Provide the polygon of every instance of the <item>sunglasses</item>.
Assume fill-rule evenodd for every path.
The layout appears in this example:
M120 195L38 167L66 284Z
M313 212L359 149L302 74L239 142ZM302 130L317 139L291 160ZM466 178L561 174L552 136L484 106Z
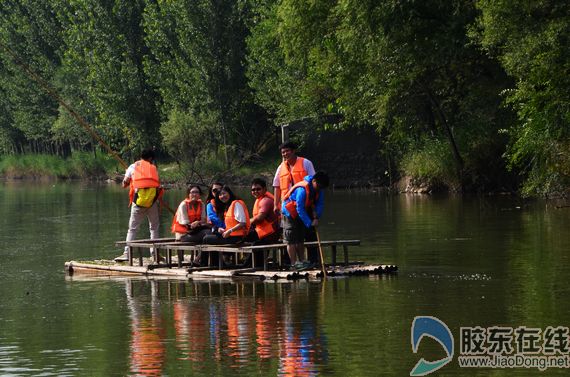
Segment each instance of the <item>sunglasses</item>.
M200 194L200 192L198 191L193 191L195 190L191 191L190 190L190 194Z
M213 191L212 192L215 194L217 194L220 190L216 188L215 188L211 190Z

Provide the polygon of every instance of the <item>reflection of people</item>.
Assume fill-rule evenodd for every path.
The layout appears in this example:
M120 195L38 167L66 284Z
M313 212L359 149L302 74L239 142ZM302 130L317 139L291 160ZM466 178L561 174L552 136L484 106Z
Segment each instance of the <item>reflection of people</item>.
M187 355L183 357L197 363L203 363L206 359L206 352L208 349L208 343L207 312L202 305L195 305L191 306L191 301L179 299L173 303L174 326L176 337L176 343L178 348ZM197 368L203 367L201 364L196 365L192 364Z
M185 242L190 242L201 243L205 235L209 233L210 227L206 219L206 213L205 206L201 199L202 190L199 186L195 185L187 187L187 198L181 202L173 219L172 224L172 231L175 235L176 239Z
M126 283L127 299L130 312L132 337L130 345L130 354L131 358L130 363L131 373L136 375L155 376L161 376L164 365L166 356L166 349L164 344L165 332L160 315L160 307L157 297L157 281L150 280L151 288L151 311L150 316L145 316L142 305L138 302L132 291L132 281L127 278Z
M152 162L154 159L154 152L150 149L146 149L141 154L141 159L130 165L127 169L122 183L123 187L130 187L129 196L131 209L129 223L129 227L125 241L133 241L136 237L137 231L139 226L145 217L148 218L150 231L150 238L153 239L159 238L159 207L157 201L162 194L160 187L160 182L157 168ZM115 258L115 261L128 261L129 246L125 246L124 254ZM151 257L155 251L151 248Z
M309 295L294 295L290 294L287 301L287 305L283 305L284 309L283 317L280 322L282 323L279 346L280 348L278 375L282 376L292 377L295 376L313 376L320 375L317 365L326 365L328 360L327 345L327 340L321 326L318 325L318 319L316 311L318 299L309 291Z
M318 225L318 219L321 217L324 205L324 196L322 190L329 186L329 179L327 174L323 172L318 172L313 176L308 176L302 181L294 185L283 198L282 210L283 216L283 233L284 239L287 244L287 249L291 262L292 267L298 269L306 267L311 263L307 261L303 262L304 246L305 234L307 230Z

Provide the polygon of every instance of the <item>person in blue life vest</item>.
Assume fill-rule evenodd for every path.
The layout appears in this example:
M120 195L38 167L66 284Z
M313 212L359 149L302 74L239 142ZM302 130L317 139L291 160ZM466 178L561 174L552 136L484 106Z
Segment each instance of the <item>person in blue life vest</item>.
M206 210L207 218L208 222L212 225L212 230L216 232L218 228L226 228L222 217L222 219L218 216L216 208L216 203L215 199L217 195L221 189L225 184L218 182L214 182L210 186L206 200Z
M304 249L305 233L318 225L319 219L322 215L324 206L324 199L323 190L329 186L329 176L324 172L320 171L312 175L306 176L302 181L295 184L287 193L284 197L281 210L283 217L283 237L286 244L291 263L292 268L296 269L307 268L311 263L307 261L303 261L304 257Z

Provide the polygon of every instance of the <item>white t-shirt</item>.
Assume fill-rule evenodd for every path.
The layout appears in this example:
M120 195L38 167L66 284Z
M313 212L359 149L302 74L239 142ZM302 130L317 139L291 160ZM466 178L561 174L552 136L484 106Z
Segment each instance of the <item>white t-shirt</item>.
M245 223L247 222L247 218L245 214L245 211L242 205L239 202L235 204L234 209L234 217L237 222L241 223Z
M308 174L309 175L313 175L315 174L315 170L313 165L311 161L305 158L304 157L303 164L304 169ZM274 178L273 183L273 187L280 187L279 177L280 169L282 165L280 164L277 169ZM292 187L292 181L289 187L289 188Z
M182 225L186 225L190 224L190 223L187 210L187 205L186 201L182 201L179 206L176 213L178 223ZM206 212L205 210L206 206L203 202L202 205L201 221L206 222Z

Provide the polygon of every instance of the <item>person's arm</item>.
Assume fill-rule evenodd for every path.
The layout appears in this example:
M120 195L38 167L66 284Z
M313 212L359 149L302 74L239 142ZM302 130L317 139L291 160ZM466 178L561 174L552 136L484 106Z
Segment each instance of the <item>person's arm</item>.
M212 225L207 221L206 208L207 206L203 204L201 206L202 208L200 220L198 222L198 226L204 226L209 227Z
M312 176L316 173L312 162L310 160L306 159L304 159L303 163L305 170L306 171L308 175Z
M231 228L226 230L222 233L223 238L227 238L231 236L231 233L246 227L246 220L247 222L245 211L243 207L240 203L236 203L234 207L234 216L238 224Z
M305 207L306 195L305 190L299 188L299 189L295 190L294 194L296 195L296 207L298 214L299 217L307 228L310 228L312 224L312 220L309 216L307 212Z
M324 193L322 190L319 192L319 196L315 204L315 209L316 217L321 219L324 208Z
M251 226L253 226L257 223L262 221L268 217L270 213L270 212L274 207L274 203L272 203L270 198L264 197L261 201L259 205L259 211L258 215L252 218L251 218L250 222Z
M214 226L218 228L225 228L225 223L221 220L220 220L211 203L208 203L207 208L207 216L210 223Z
M182 201L178 207L177 212L176 211L177 220L179 224L188 226L190 223L187 212L186 205L185 201Z
M134 164L132 164L126 170L124 178L122 182L122 187L125 188L129 186L132 178L132 176L134 169Z
M274 193L273 191L274 199L274 213L278 215L281 211L281 206L280 208L281 200L281 191L280 186L279 173L281 165L280 164L276 171L273 182Z

